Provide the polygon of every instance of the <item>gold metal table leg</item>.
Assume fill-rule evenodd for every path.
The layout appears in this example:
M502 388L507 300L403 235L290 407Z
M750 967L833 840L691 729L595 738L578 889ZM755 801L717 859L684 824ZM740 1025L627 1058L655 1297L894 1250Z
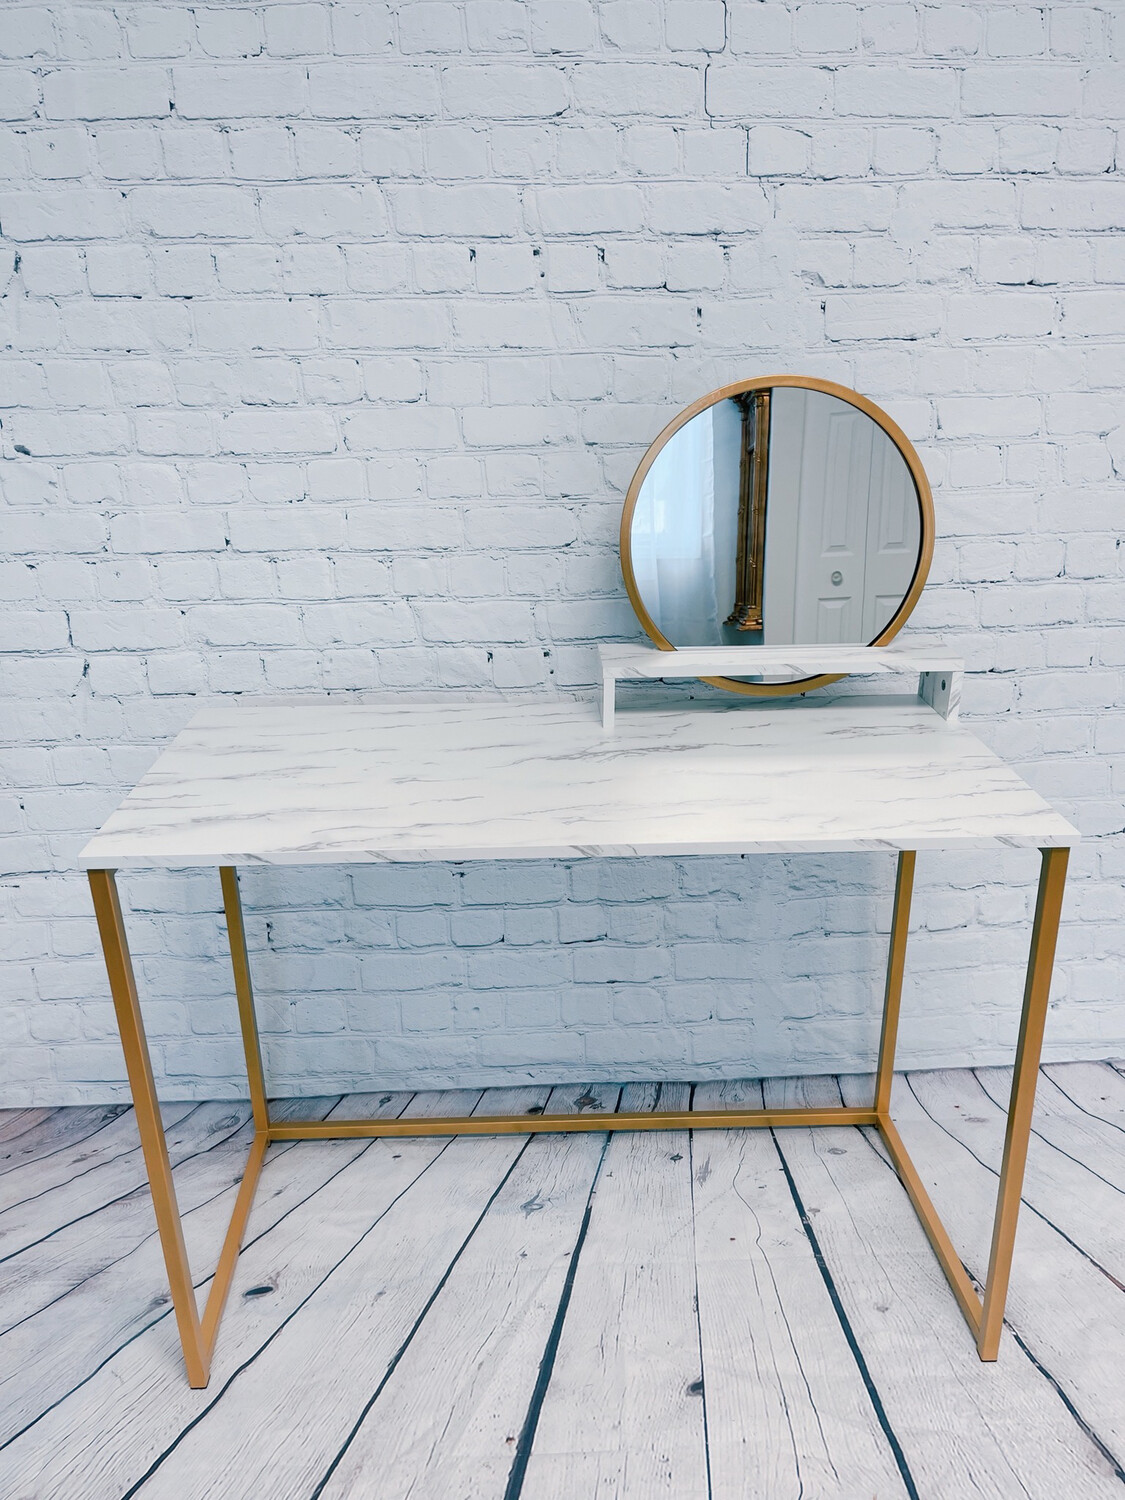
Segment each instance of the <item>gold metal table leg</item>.
M882 1027L876 1078L874 1105L877 1112L885 1114L889 1109L896 1048L907 940L917 852L903 850L898 855L896 884L891 927Z
M194 1388L207 1385L214 1346L268 1144L274 1140L581 1131L863 1125L876 1126L975 1338L981 1360L996 1359L1011 1264L1068 856L1065 849L1044 849L989 1268L983 1306L891 1118L889 1111L916 854L905 850L899 855L874 1103L871 1107L852 1107L496 1117L490 1116L278 1122L270 1120L236 870L223 866L221 880L255 1130L253 1141L202 1319L198 1311L113 870L92 870L89 876L189 1382Z
M259 1037L255 1013L237 871L234 867L221 867L220 874L234 979L248 1078L254 1123L258 1132L268 1132L270 1123Z
M219 1323L229 1291L269 1139L269 1120L235 870L224 867L221 874L255 1126L254 1136L203 1314L200 1318L179 1212L132 965L113 870L90 870L89 878L123 1049L184 1358L191 1387L206 1387Z
M166 1268L190 1386L205 1387L208 1378L209 1356L204 1344L164 1132L115 879L113 870L90 870L89 879L111 989Z
M982 1316L978 1333L978 1350L982 1360L996 1360L1012 1261L1024 1170L1027 1156L1038 1073L1069 854L1068 848L1042 849L1042 863L1025 986L1023 1006L1010 1100L995 1220Z
M1031 944L990 1257L983 1304L925 1188L889 1112L914 859L914 855L900 854L891 939L882 1035L875 1091L876 1126L975 1339L981 1361L997 1359L1031 1127L1034 1099L1069 852L1066 848L1041 849L1041 871Z

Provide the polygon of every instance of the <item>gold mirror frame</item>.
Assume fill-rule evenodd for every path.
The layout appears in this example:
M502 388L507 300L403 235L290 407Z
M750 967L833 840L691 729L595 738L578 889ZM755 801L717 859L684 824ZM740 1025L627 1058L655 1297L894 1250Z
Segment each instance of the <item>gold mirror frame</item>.
M663 635L648 612L639 594L632 562L631 525L641 487L658 454L676 432L696 415L722 400L783 387L807 389L836 397L866 414L890 437L908 465L919 501L921 532L918 561L909 587L897 611L870 646L883 646L895 637L912 612L926 582L933 556L935 525L932 491L920 459L909 439L889 415L864 396L842 385L810 377L781 375L734 382L697 399L669 422L647 449L628 488L620 525L619 554L626 590L635 613L648 637L662 650L673 651L677 647ZM817 676L780 683L751 683L725 677L711 677L700 679L720 688L740 694L767 697L796 695L840 681L845 674Z

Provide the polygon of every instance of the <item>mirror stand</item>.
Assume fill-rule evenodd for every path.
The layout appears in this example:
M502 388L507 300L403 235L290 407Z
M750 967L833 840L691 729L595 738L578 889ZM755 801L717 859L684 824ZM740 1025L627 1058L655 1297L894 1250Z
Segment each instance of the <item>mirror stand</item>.
M600 645L602 725L608 733L615 727L616 682L624 680L709 680L715 676L747 678L764 683L778 678L789 695L802 692L801 681L816 686L844 675L871 676L918 674L918 696L947 721L957 720L964 667L963 660L939 650L900 646L873 647L850 645L773 646L698 646L667 650L645 645L611 643Z

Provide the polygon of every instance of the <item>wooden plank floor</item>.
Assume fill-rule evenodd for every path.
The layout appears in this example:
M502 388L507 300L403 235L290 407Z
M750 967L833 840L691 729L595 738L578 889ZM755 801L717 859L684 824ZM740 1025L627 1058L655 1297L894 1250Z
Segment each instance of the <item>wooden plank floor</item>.
M258 1500L806 1500L1125 1499L1125 1068L1081 1062L1043 1069L1004 1341L998 1364L982 1365L912 1210L873 1131L853 1128L399 1139L280 1144L270 1148L207 1390L190 1391L183 1372L132 1114L123 1108L0 1111L0 1500ZM973 1277L984 1275L1009 1075L994 1068L899 1077L893 1105L903 1135ZM303 1100L276 1106L288 1117L649 1109L864 1101L870 1078L813 1079L699 1085L539 1088ZM170 1105L165 1112L187 1240L203 1297L251 1137L244 1106Z

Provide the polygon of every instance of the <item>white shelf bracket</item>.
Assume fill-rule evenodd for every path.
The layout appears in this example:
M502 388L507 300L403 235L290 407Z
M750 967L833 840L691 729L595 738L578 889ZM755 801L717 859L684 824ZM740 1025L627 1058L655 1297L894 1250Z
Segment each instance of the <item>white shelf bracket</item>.
M784 681L824 675L884 676L917 674L919 698L949 722L957 722L964 671L964 662L943 652L921 647L805 646L783 647L744 646L689 647L666 652L650 646L610 643L599 647L601 674L601 720L606 733L614 731L616 687L620 680L698 679L716 676L736 676L750 679Z

